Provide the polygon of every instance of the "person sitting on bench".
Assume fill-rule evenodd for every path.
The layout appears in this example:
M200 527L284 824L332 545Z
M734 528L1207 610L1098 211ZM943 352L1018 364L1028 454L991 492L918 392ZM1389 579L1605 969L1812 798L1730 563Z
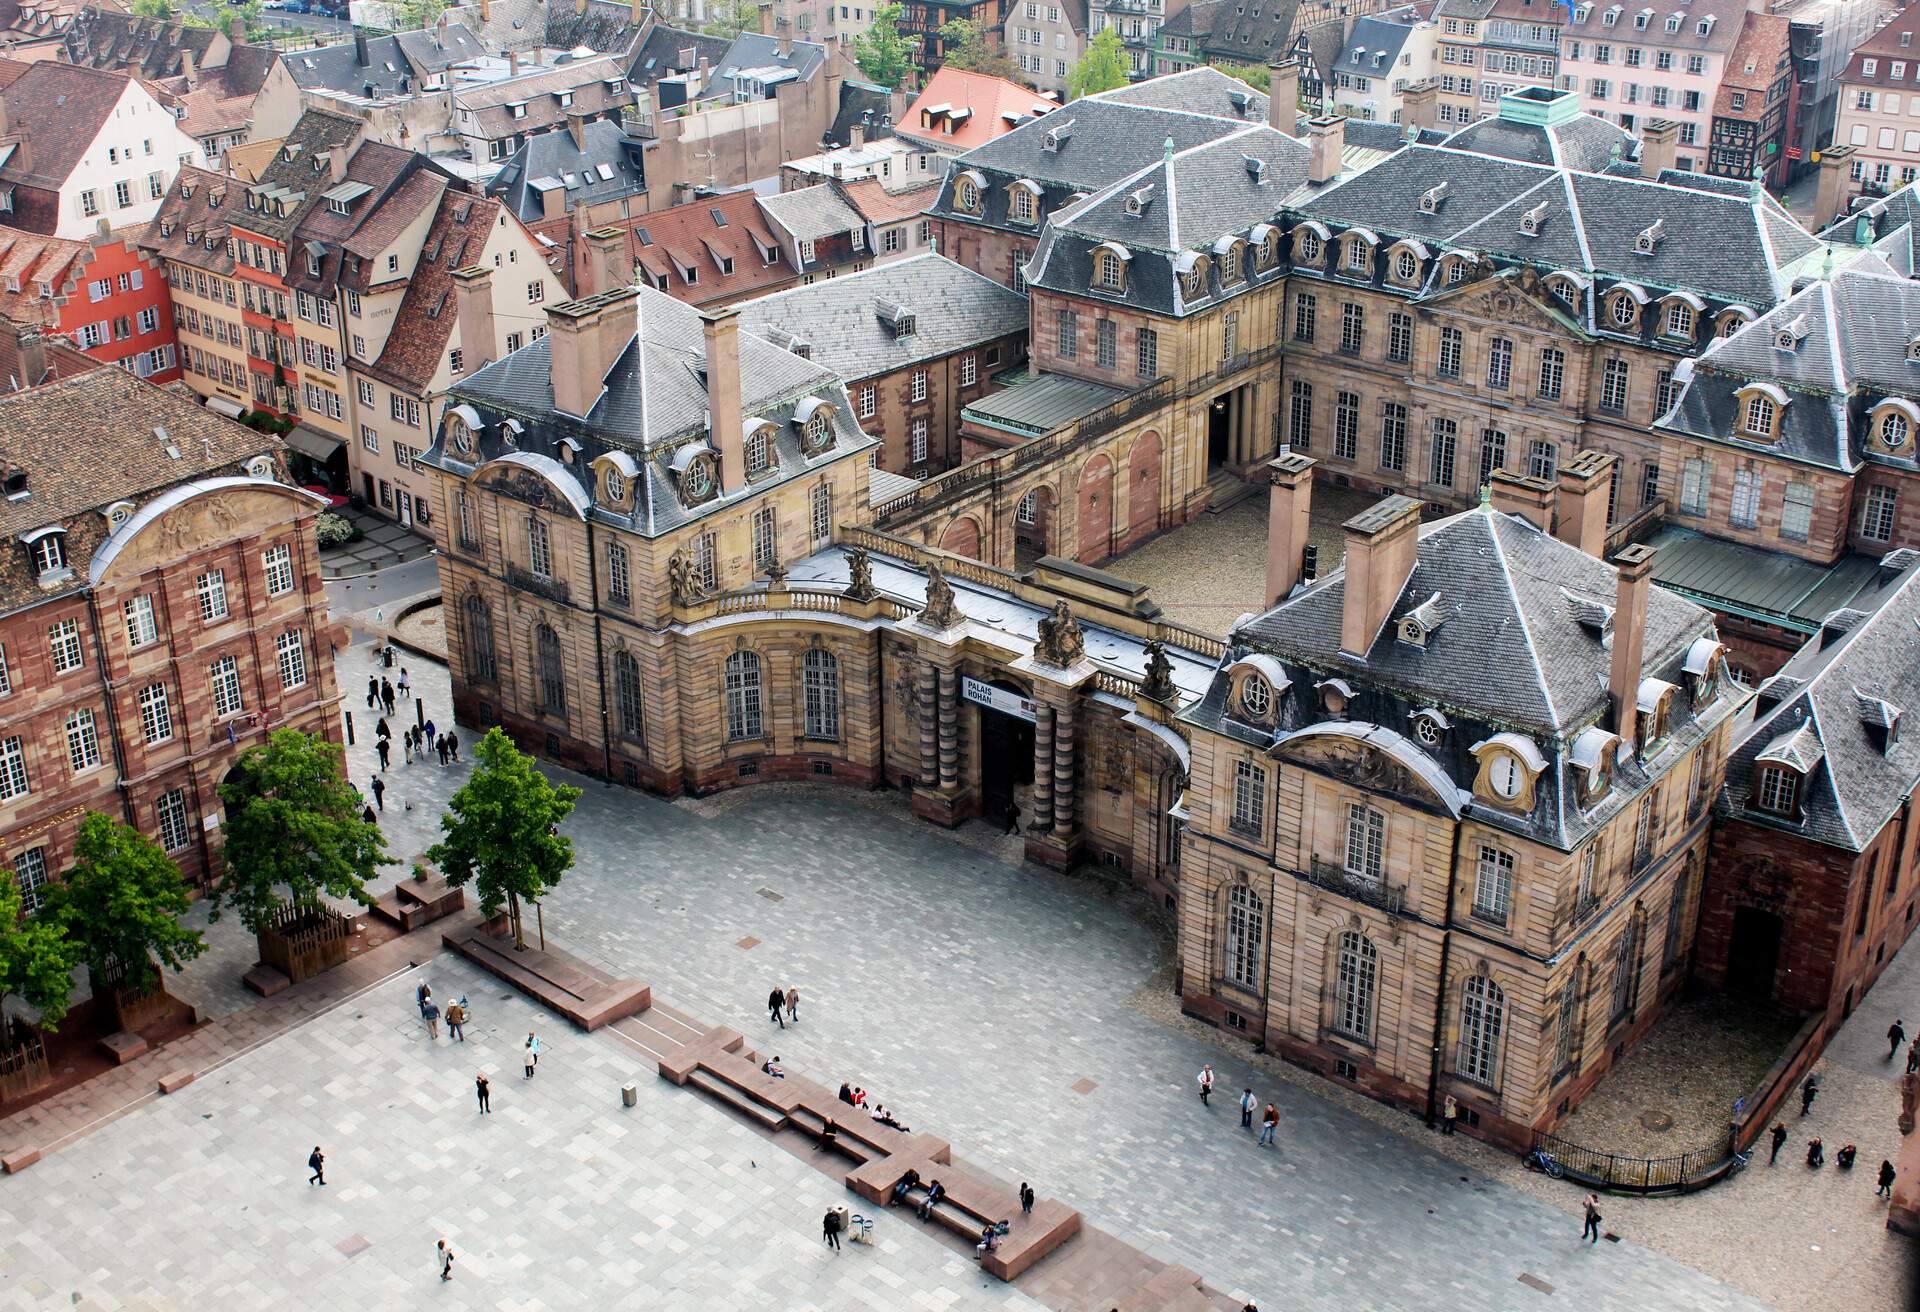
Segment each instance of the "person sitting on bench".
M976 1246L976 1259L979 1260L996 1248L1000 1232L995 1225L990 1223L983 1227L982 1235Z
M933 1179L918 1209L919 1218L924 1222L930 1220L935 1205L945 1194L945 1188L938 1179Z
M778 1064L781 1059L776 1055L761 1066L764 1073L774 1078L785 1078L783 1071Z
M918 1187L922 1181L918 1170L910 1167L903 1177L897 1182L892 1191L890 1205L898 1205L905 1202L912 1189Z
M824 1124L816 1150L828 1150L836 1147L838 1128L834 1120L830 1118L824 1118Z

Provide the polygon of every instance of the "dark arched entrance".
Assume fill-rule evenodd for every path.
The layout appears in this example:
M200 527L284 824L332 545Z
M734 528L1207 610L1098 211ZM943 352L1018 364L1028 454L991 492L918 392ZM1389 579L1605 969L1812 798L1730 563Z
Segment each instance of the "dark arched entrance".
M1026 690L1005 680L982 681L969 678L963 682L963 694L978 710L981 775L981 815L988 823L1002 825L1011 831L1019 821L1023 810L1030 809L1029 799L1033 782L1035 713Z

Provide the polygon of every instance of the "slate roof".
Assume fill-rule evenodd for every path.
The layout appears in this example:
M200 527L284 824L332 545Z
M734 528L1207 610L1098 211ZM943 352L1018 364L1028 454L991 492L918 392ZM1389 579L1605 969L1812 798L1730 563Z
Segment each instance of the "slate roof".
M70 579L62 585L42 589L23 550L0 550L0 611L8 611L83 589L92 555L108 535L103 508L120 500L138 501L183 482L212 475L241 473L248 458L279 453L280 440L229 421L202 406L184 392L154 387L119 367L87 370L36 388L0 396L0 450L8 464L28 472L29 497L0 502L0 540L12 545L21 534L55 524L66 526ZM163 428L179 456L170 456L155 429ZM89 434L89 441L73 441L75 433Z
M478 127L471 129L457 122L454 130L493 139L524 133L536 133L563 126L569 113L593 115L634 103L637 93L624 81L625 73L619 61L607 56L570 62L548 69L453 91L454 109L474 112ZM525 104L524 117L512 117L511 105ZM605 85L609 79L621 79L621 91L614 92ZM558 98L561 93L571 93L573 104L564 107Z
M847 380L864 379L973 348L1026 330L1027 298L938 254L927 253L751 300L740 305L741 327L791 349L791 338L805 342L811 359ZM915 331L906 337L896 334L875 308L882 302L906 306L914 315Z
M839 234L864 229L863 219L831 185L825 183L759 198L760 207L778 228L798 240L818 240Z
M220 27L193 26L166 20L139 17L102 6L89 5L80 11L62 33L61 50L64 61L97 69L126 72L145 78L166 78L183 72L182 53L190 53L197 65L204 66L210 48L227 43L228 33Z
M1391 78L1401 52L1412 31L1412 23L1403 21L1397 22L1375 15L1364 15L1357 19L1334 66L1334 71L1372 78Z
M556 188L563 192L568 206L578 203L593 205L646 191L641 140L628 135L620 123L599 118L582 126L582 146L576 146L570 130L543 132L531 136L507 161L487 187L488 194L502 198L522 221L531 222L545 217L544 193Z
M636 83L650 88L663 76L695 70L702 58L708 59L710 66L724 57L730 44L726 39L702 33L682 30L655 23L629 62L629 77Z
M366 371L385 382L420 395L427 391L446 355L458 317L452 271L478 260L490 231L502 212L500 202L444 189L380 357ZM490 352L490 348L470 347L475 356Z
M1880 569L1882 580L1873 596L1856 601L1850 627L1827 626L1758 691L1750 724L1743 727L1728 760L1720 815L1799 835L1848 852L1864 851L1900 810L1920 779L1920 733L1902 722L1920 706L1920 565L1911 551L1892 553ZM1783 757L1789 743L1800 762L1812 762L1800 791L1802 814L1799 819L1777 816L1752 805L1756 757ZM1875 729L1896 714L1892 735Z
M1545 125L1520 122L1494 115L1463 128L1448 137L1445 144L1489 156L1591 172L1602 172L1612 164L1638 156L1638 140L1615 124L1590 114L1580 114L1559 124Z
M478 39L463 26L449 24L445 49L436 48L432 33L421 32L398 35L366 37L366 61L362 62L356 41L286 52L282 58L288 72L303 90L327 90L350 96L364 96L370 84L375 96L392 96L419 92L424 78L462 59L474 58L485 50ZM419 55L424 62L416 63L413 55Z
M549 335L475 373L449 390L453 403L473 405L483 420L477 455L483 461L516 454L534 458L549 477L572 481L571 499L581 505L604 495L598 480L578 477L598 455L625 452L637 466L632 512L595 503L594 516L650 537L737 505L742 498L846 458L863 458L875 442L860 430L841 381L831 371L745 331L739 334L742 415L773 423L775 470L744 488L689 508L679 497L671 462L688 444L707 442L709 401L704 380L704 337L699 312L644 284L636 289L637 329L606 376L606 387L583 421L554 412ZM811 397L828 403L835 442L811 457L802 451L794 418L800 404ZM459 472L469 468L447 452L441 435L427 454L428 461ZM511 446L501 440L499 421L515 418L525 429ZM581 448L568 465L555 458L563 437Z
M1588 805L1580 797L1569 756L1573 738L1607 714L1612 634L1611 624L1595 624L1615 602L1616 570L1527 522L1485 506L1421 526L1417 561L1363 662L1340 654L1345 568L1312 583L1230 634L1231 649L1206 697L1181 718L1241 741L1272 748L1300 730L1366 735L1433 785L1445 801L1484 823L1524 833L1567 850L1633 801L1679 752L1696 743L1740 701L1724 680L1708 701L1678 693L1666 740L1645 763L1630 754L1616 765L1610 790ZM1530 814L1520 815L1470 800L1477 767L1470 748L1496 733L1524 734L1546 761ZM1649 591L1643 662L1644 675L1686 687L1682 668L1692 645L1714 633L1711 613L1653 586ZM1245 724L1227 702L1228 670L1235 661L1253 654L1277 660L1290 683L1273 726ZM1397 620L1418 606L1442 617L1423 648L1398 640ZM1423 748L1405 733L1415 712L1439 710L1450 724L1440 744ZM1332 677L1348 682L1355 694L1332 726L1314 687Z
M721 58L711 66L709 84L700 92L703 99L733 95L733 74L773 68L791 69L801 82L811 81L827 61L827 47L815 42L793 41L788 56L780 56L777 38L753 32L742 32L735 38Z
M1207 57L1238 63L1265 65L1292 52L1294 25L1299 0L1268 0L1263 4L1236 4L1233 13L1222 12L1216 17L1211 32L1200 44Z
M1907 264L1910 269L1920 269L1920 182L1907 184L1889 195L1864 204L1852 213L1841 217L1819 235L1823 240L1856 244L1896 243L1905 247Z
M488 53L479 36L462 25L448 21L444 28L417 30L395 33L394 38L412 65L423 73L441 72L458 63L483 57Z

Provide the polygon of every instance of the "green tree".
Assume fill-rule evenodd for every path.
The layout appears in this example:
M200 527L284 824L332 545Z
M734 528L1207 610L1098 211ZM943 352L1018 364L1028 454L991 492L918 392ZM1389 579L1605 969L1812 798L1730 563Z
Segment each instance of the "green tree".
M570 785L552 785L498 727L491 728L476 748L476 766L468 781L456 792L440 822L445 838L427 851L449 884L458 887L474 881L484 917L497 917L504 903L510 907L516 948L524 949L520 901L538 901L561 880L574 861L571 840L559 833L558 826L573 810L581 790Z
M326 895L370 902L364 887L382 865L393 864L377 826L362 817L365 803L343 776L341 748L319 737L284 728L271 734L266 744L247 749L219 790L227 811L223 872L212 893L213 919L232 906L244 926L256 933L270 922L283 898L299 909L316 910Z
M992 47L986 30L977 22L963 18L949 21L940 28L946 66L1018 80L1018 70L1009 58Z
M1270 89L1270 70L1265 64L1229 64L1216 66L1220 71L1229 75L1264 93Z
M79 952L59 918L43 915L28 918L22 916L22 899L18 885L10 873L0 869L0 996L16 996L40 1013L42 1029L54 1031L67 1012L73 969L79 962Z
M395 18L399 25L397 30L404 31L426 30L435 26L441 15L448 6L448 0L403 0L395 6Z
M131 13L136 17L150 19L171 20L174 16L172 7L168 0L132 0Z
M854 59L868 81L890 88L896 87L907 75L911 63L912 43L900 30L904 9L900 3L888 3L875 10L871 26L854 40Z
M1128 62L1118 34L1112 27L1105 27L1088 44L1085 54L1068 72L1068 99L1075 99L1124 86L1128 83Z
M176 866L158 844L129 825L94 811L81 820L72 865L51 891L45 915L57 919L89 971L97 993L105 980L123 980L126 987L145 989L155 980L154 962L177 971L205 951L204 935L179 923L191 904L186 884Z
M759 7L757 0L718 0L709 6L709 19L700 30L706 34L730 38L746 31L758 31Z

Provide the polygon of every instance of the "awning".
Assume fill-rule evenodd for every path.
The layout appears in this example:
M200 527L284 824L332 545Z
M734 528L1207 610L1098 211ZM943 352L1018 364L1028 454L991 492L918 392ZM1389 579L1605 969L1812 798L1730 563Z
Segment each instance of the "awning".
M220 396L209 396L205 402L205 407L229 418L238 419L245 413L245 408L238 403Z
M331 458L344 444L342 439L329 435L304 425L296 427L285 435L285 440L289 447L302 454L323 462Z

